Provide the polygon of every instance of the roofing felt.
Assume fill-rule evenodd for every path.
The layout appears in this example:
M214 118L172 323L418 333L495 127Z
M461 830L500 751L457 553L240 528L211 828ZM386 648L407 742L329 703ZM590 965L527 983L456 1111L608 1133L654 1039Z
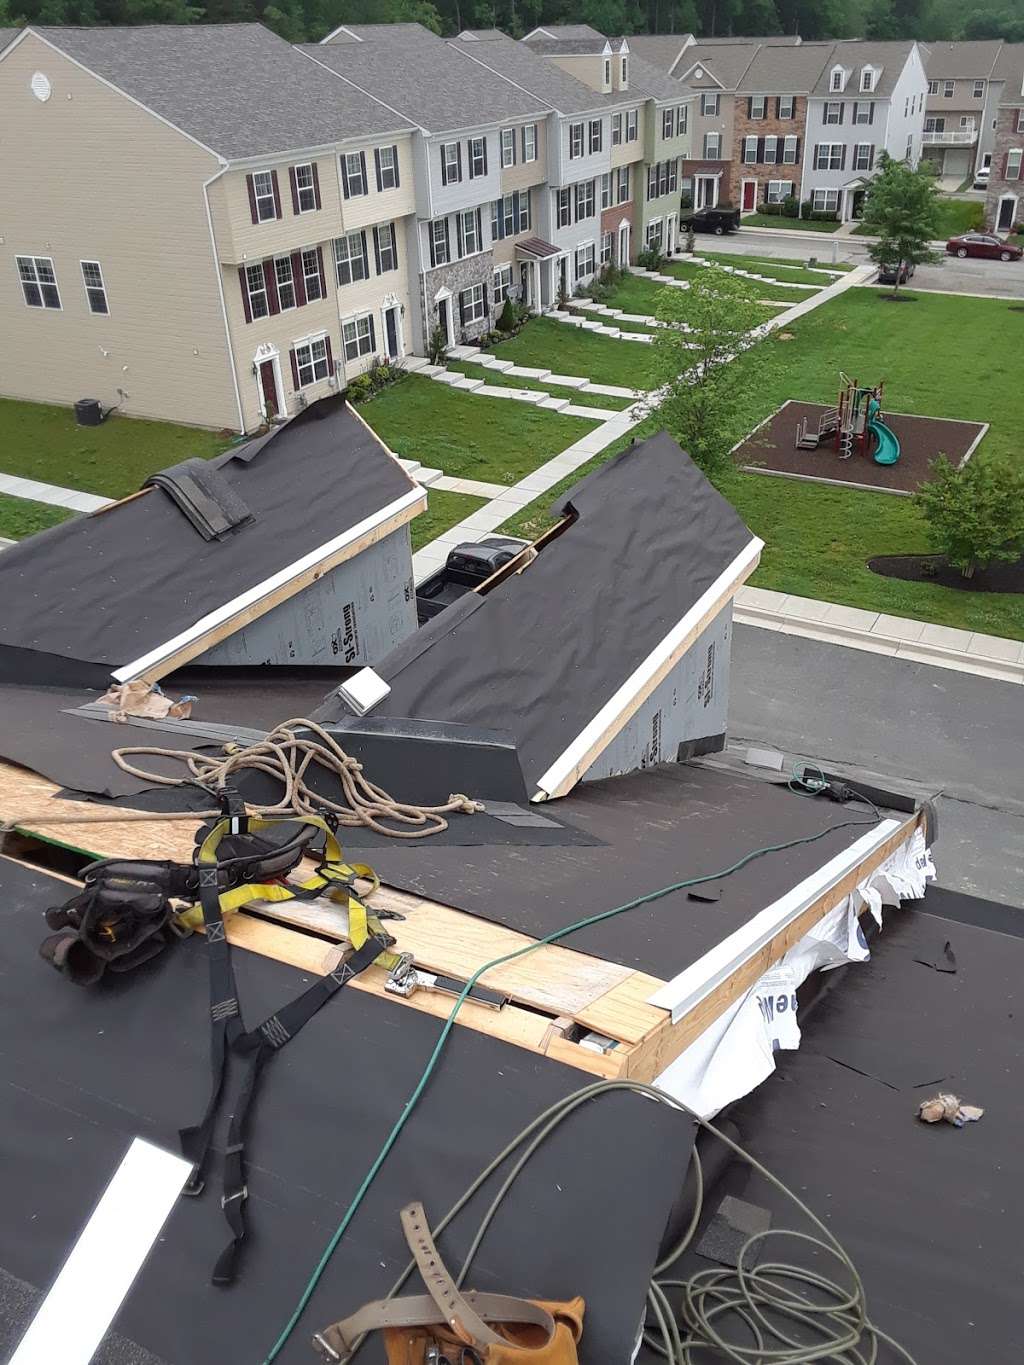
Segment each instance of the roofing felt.
M921 45L921 52L927 76L933 79L979 79L988 77L1003 47L1002 40L981 41L935 42Z
M872 94L877 97L891 94L916 44L911 41L894 41L880 42L865 40L837 43L822 69L812 93L816 95L829 95L831 69L837 64L855 74L867 65L881 71ZM846 93L857 93L852 75Z
M301 50L364 89L386 92L388 102L429 132L444 132L509 119L541 116L546 110L541 102L486 66L471 62L461 48L485 45L448 43L419 25L350 26L351 32L362 41L305 45Z
M824 67L830 63L834 46L832 42L820 43L806 43L799 46L762 46L754 57L742 78L739 87L743 92L770 94L808 94L815 86Z
M454 721L513 732L528 785L538 780L711 586L755 539L732 508L666 432L630 447L569 490L558 507L576 512L576 520L546 544L525 572L510 576L486 595L468 594L434 618L375 667L392 689L374 715ZM348 715L343 702L329 697L315 719Z
M500 34L494 38L485 38L469 43L454 40L449 44L465 62L474 61L488 70L498 73L530 93L545 106L565 114L583 113L627 104L631 97L628 92L599 93L563 69L554 61L533 50L531 45Z
M674 73L677 78L686 80L690 85L731 90L737 87L758 50L757 44L748 43L718 45L710 47L699 44L687 50ZM694 70L698 65L714 79L701 79L696 77Z
M7 603L0 626L0 677L7 681L93 682L97 664L108 669L127 663L171 639L211 611L291 565L416 488L409 476L338 396L319 401L273 432L217 457L214 465L256 518L220 540L204 540L169 496L158 488L94 514L69 520L17 545L0 557L0 594ZM53 660L74 661L56 677Z
M76 28L64 27L33 30L60 50L223 157L235 159L321 146L355 136L392 132L404 126L404 121L382 103L337 81L309 63L298 50L259 24L193 25Z

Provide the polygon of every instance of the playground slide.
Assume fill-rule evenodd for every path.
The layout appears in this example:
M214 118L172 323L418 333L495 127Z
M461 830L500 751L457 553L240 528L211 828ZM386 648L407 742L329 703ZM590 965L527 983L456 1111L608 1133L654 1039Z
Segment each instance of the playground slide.
M874 462L880 465L893 465L899 460L901 452L900 442L894 432L883 422L876 417L868 423L868 429L875 438L877 443L873 455Z

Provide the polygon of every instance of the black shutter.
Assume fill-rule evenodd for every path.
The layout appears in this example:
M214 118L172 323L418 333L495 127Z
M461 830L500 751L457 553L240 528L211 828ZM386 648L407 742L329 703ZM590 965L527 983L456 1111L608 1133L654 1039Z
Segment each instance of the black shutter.
M428 234L429 254L431 267L433 268L437 266L434 235L432 222L427 227Z
M482 213L479 207L475 211L476 216L477 236L477 249L482 251L483 247L482 220Z
M874 166L875 147L872 143L869 147L869 155L868 170L872 170Z
M460 319L460 324L464 329L466 322L465 295L466 291L461 291L458 296Z
M752 118L753 98L752 96L748 96L747 103L748 106L747 113L748 120Z
M450 261L451 257L450 244L450 233L449 222L447 218L444 219L444 228L445 250L446 261Z
M782 104L781 97L776 97L775 103L776 109L776 119L781 118L781 106Z
M293 166L289 166L289 176L293 209L293 214L298 215L300 211L296 168Z
M307 303L301 251L291 254L293 281L297 306L303 306Z
M381 275L381 257L379 235L379 229L375 225L372 230L373 236L375 259L376 273Z
M279 220L282 216L281 205L277 170L275 168L271 173L273 189L273 194L275 206L275 217Z
M392 147L393 158L394 182L394 189L400 188L400 177L398 149L397 144Z
M259 221L257 206L254 187L254 180L252 175L246 175L246 181L252 222L255 226Z
M376 147L374 151L376 184L379 192L383 190L382 180L380 150Z
M846 170L846 155L847 149L846 144L842 144L841 149L840 170Z
M464 238L462 218L461 213L456 218L458 256L460 260L464 254Z
M445 144L441 144L439 150L441 165L441 175L442 185L448 185L447 161L445 154Z
M456 144L457 152L457 158L456 162L457 168L457 179L460 183L462 179L462 167L461 142ZM486 168L486 142L485 144L485 170Z
M246 323L251 323L252 319L245 266L240 266L238 272L242 297L244 315Z
M873 124L874 106L874 101L869 102L869 125Z
M317 163L313 161L312 166L313 185L316 210L320 210L322 206L319 182L318 167Z
M763 164L765 160L765 140L762 136L757 139L757 145L756 164Z
M375 351L376 347L375 324L372 312L369 316L370 332L371 350Z
M841 101L839 104L839 126L842 126L844 122L845 108L845 102Z
M368 182L365 151L359 151L362 175L363 193L368 192Z
M492 240L502 240L504 236L502 220L502 200L497 200L492 202Z
M800 138L797 136L794 160L794 165L800 165Z
M399 257L397 245L397 228L395 222L390 223L391 233L391 239L393 263L393 268L397 270L399 262Z
M350 196L350 192L347 167L347 157L343 154L339 157L342 180L343 197L347 200Z

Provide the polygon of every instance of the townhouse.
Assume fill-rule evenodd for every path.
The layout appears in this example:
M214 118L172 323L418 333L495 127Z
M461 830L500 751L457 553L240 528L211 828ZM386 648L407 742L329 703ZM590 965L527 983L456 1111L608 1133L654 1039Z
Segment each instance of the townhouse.
M0 54L0 125L6 130L4 164L9 183L32 187L25 195L5 195L0 213L0 306L5 320L4 394L66 404L86 394L128 414L248 431L341 387L383 351L398 355L406 348L405 229L412 213L411 126L391 110L343 84L271 32L253 24L165 27L24 29ZM351 288L361 302L355 313L346 300Z
M943 42L921 45L928 84L923 135L923 155L934 167L938 175L962 181L991 164L995 130L995 107L992 101L992 74L1002 46L999 40L985 41Z
M682 164L683 205L698 208L735 205L740 191L733 153L735 142L735 94L759 48L759 44L746 42L705 44L699 42L687 48L673 70L673 76L685 84L695 95L692 108L691 157Z
M927 84L920 48L913 42L852 41L834 44L809 97L802 171L803 193L815 210L837 214L842 222L860 217L867 188L883 152L917 166L921 154Z
M1004 44L992 70L992 100L995 117L991 170L986 201L986 221L997 233L1004 234L1024 226L1024 44Z

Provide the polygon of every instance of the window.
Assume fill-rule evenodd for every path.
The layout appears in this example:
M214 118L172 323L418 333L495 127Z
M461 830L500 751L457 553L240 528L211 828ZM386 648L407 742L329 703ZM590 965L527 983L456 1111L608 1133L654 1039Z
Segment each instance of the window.
M955 83L953 80L945 80L943 84L943 98L950 99L954 96Z
M608 264L612 261L613 243L613 234L610 230L602 233L600 247L600 260L603 265Z
M614 146L621 145L623 138L623 114L620 112L612 114L611 121L611 144Z
M603 138L602 123L600 119L595 119L589 121L589 150L590 154L600 153L603 145Z
M320 264L320 251L316 248L302 250L301 259L304 288L307 302L319 299L325 296L324 282L322 278Z
M872 102L855 102L853 106L853 123L856 125L865 125L873 123L873 110L874 106Z
M344 321L342 325L342 334L346 361L354 361L375 351L375 335L374 320L371 314L364 314Z
M435 267L450 262L450 239L448 222L447 218L433 220L430 226L429 240L431 265Z
M610 58L606 58L604 61L604 86L610 89L612 80L612 63Z
M960 128L964 130L974 131L974 120L972 116L960 116Z
M602 209L610 207L612 203L612 177L610 173L604 173L601 178L601 205Z
M701 96L701 113L705 116L719 116L720 106L720 95L717 93L703 92Z
M365 153L360 151L356 153L342 155L340 159L342 175L342 183L343 197L347 199L364 196L368 193Z
M80 265L90 313L106 315L110 313L100 263L95 261L82 261Z
M569 125L569 159L576 159L584 155L584 126L582 122L578 122Z
M838 206L838 189L814 189L812 193L812 208L816 211L836 212Z
M595 244L592 242L581 246L575 251L575 277L577 281L593 275L596 269Z
M461 169L461 145L457 143L441 144L440 152L441 160L441 176L443 185L460 182L462 178Z
M315 170L312 163L298 164L292 168L293 187L296 212L303 213L316 210L319 206Z
M753 164L757 162L758 140L757 136L748 136L744 138L743 157L744 164Z
M860 88L861 92L870 92L874 90L875 76L874 68L868 67L864 67L861 72L860 83Z
M783 164L787 164L791 165L796 164L798 151L798 138L795 136L786 136L784 140L783 149Z
M486 176L488 168L487 159L487 148L486 139L482 137L470 138L469 145L469 174L471 179ZM461 167L459 177L461 180Z
M674 159L650 166L648 173L647 200L659 198L676 191L678 183L678 161Z
M618 168L617 174L616 203L621 204L628 201L630 197L630 171L628 166Z
M716 132L712 133L709 132L704 134L703 145L703 159L708 160L716 160L720 159L721 140L721 134Z
M275 219L279 216L273 175L272 171L254 172L251 178L251 189L254 222L262 222Z
M764 140L764 145L762 161L766 164L776 164L778 157L778 137L773 135L767 135Z
M492 203L492 237L499 240L513 236L517 233L529 230L531 226L530 201L529 193L516 191Z
M1020 149L1014 149L1007 152L1004 178L1007 180L1019 180L1021 177L1022 158L1024 158L1024 152Z
M859 171L871 170L873 165L874 148L873 144L857 143L854 148L852 168Z
M578 183L575 188L576 222L595 216L595 187L594 180Z
M750 100L749 118L759 120L766 118L767 106L767 96L752 96Z
M819 170L836 170L843 169L843 165L845 148L843 144L822 143L815 146L814 169Z
M483 284L476 284L459 292L459 299L460 317L463 328L467 325L484 319L487 315L487 305L485 288Z
M831 72L829 89L833 92L840 92L844 90L846 79L846 73L842 67L834 67Z
M674 136L675 122L675 111L672 107L662 110L662 135L663 139L669 139Z
M636 141L638 137L638 109L630 109L626 115L625 136L626 142Z
M510 167L516 163L516 133L514 128L506 128L501 130L500 139L500 154L502 167ZM472 163L471 164L471 174L473 174Z
M332 367L330 357L329 344L325 335L296 345L293 351L293 375L297 389L301 389L330 376Z
M939 95L939 80L928 80L928 95Z
M482 250L482 236L480 220L480 211L475 208L456 214L457 235L460 258L475 254Z
M781 119L790 120L794 118L795 114L795 96L780 96L778 102L778 112L777 116Z
M398 269L397 239L394 224L390 223L377 225L373 229L376 269L378 274L386 273Z
M279 310L286 311L297 306L297 302L292 260L290 256L275 258L273 263Z
M398 188L399 184L398 153L395 145L375 149L375 158L377 187L379 191L384 191Z
M907 136L907 141L904 159L908 162L913 161L913 137L912 134Z
M646 236L646 245L648 249L661 249L663 240L663 227L661 219L657 219L652 221L648 224Z
M249 317L253 320L268 316L270 312L267 291L266 281L262 264L248 264L245 269L245 281L248 304ZM59 303L45 306L59 306Z
M793 181L772 180L768 182L766 197L768 203L780 203L786 198L791 196L793 191Z
M823 121L825 125L841 125L843 122L843 109L844 107L842 102L826 102L824 109L824 117Z
M924 132L944 132L945 122L943 117L926 117L924 125Z
M501 306L510 295L512 276L512 267L510 263L495 268L493 278L493 300L495 307Z
M1020 108L1017 112L1016 126L1015 131L1019 132L1024 131L1024 108Z
M522 159L525 164L537 160L537 127L534 123L522 127Z
M556 202L557 226L561 228L571 225L572 218L571 213L571 191L568 186L557 191Z
M359 231L334 240L334 249L337 279L340 286L369 278L365 232Z
M975 80L973 84L973 89L972 93L974 99L980 99L984 98L985 90L985 80Z
M626 87L628 78L628 60L626 56L620 57L620 83L623 89Z
M684 135L688 129L688 105L680 105L677 110L677 135Z

